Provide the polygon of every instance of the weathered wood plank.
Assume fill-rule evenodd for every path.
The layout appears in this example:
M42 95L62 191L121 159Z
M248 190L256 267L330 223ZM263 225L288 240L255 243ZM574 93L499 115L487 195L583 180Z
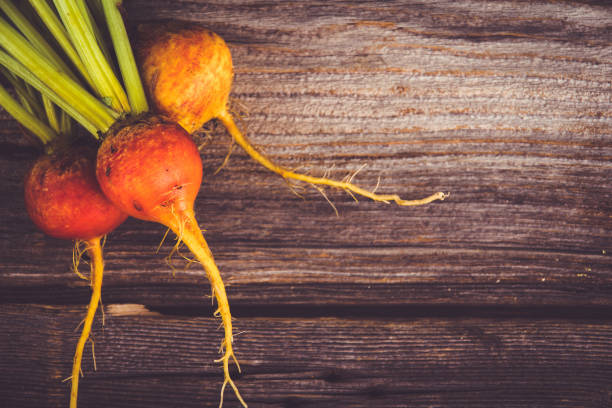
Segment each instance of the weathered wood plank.
M238 319L236 345L243 371L237 382L252 407L321 407L344 406L426 407L430 406L511 407L521 406L602 407L610 405L612 366L612 327L609 322L547 318L531 320L520 318L373 318L260 318ZM212 363L220 336L216 320L199 316L167 315L149 312L136 306L114 305L106 308L104 329L97 320L93 334L97 368L95 373L89 347L85 354L80 394L81 407L217 407L221 376L219 367ZM1 305L0 314L0 368L3 373L0 397L10 407L65 407L69 387L60 381L70 373L71 358L78 333L72 331L84 312L82 307L17 305ZM227 406L235 406L235 399L227 392Z
M248 303L351 303L357 299L374 303L559 304L610 305L612 283L612 159L612 50L610 32L612 9L603 2L403 2L216 2L128 1L126 7L131 25L169 17L200 21L227 38L237 69L233 95L250 110L245 120L253 141L279 162L317 172L335 166L334 174L340 177L367 164L355 181L373 187L381 175L381 191L396 191L407 197L419 197L439 190L452 192L448 201L420 208L399 208L362 201L357 204L341 192L328 192L341 214L339 219L315 190L305 190L306 202L294 196L282 181L237 152L221 174L210 176L226 155L227 137L220 128L213 131L215 139L204 151L205 181L196 208L235 301ZM3 114L0 129L0 219L0 295L9 302L81 302L87 295L86 286L69 272L71 244L46 238L32 227L24 211L20 184L28 162L36 155L27 142L16 138L18 127ZM111 301L185 305L198 304L207 289L194 268L171 279L168 267L153 252L163 233L159 227L131 220L109 237L105 297Z
M460 250L419 248L405 249L286 249L254 248L236 247L237 255L218 254L217 259L229 286L228 292L234 306L251 304L338 305L375 304L384 305L433 304L494 305L576 305L610 305L610 284L606 272L610 265L598 256L495 250ZM153 248L147 248L137 257L130 253L112 251L119 243L109 243L103 297L106 302L138 302L160 306L206 306L210 290L203 274L195 264L186 271L178 268L174 278L160 255L148 261ZM9 275L3 283L0 294L4 301L19 302L23 301L86 304L89 294L88 284L69 271L69 247L57 255L58 269L64 273L53 273L38 261L36 270L26 270Z

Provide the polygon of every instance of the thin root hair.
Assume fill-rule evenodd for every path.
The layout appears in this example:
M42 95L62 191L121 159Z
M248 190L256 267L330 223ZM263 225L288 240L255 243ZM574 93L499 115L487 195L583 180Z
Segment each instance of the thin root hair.
M381 183L381 177L380 174L377 178L377 183L373 190L372 189L372 193L376 193L376 192L378 189Z
M104 329L105 323L105 317L104 305L102 301L102 297L100 295L99 305L99 309L101 313L102 321L102 326Z
M94 371L97 371L97 366L95 354L95 348L94 350L95 343L93 338L90 334L89 340L91 343L92 359L93 363Z
M298 188L302 190L303 190L303 187L296 183L292 183L289 179L284 178L283 180L285 181L289 188L291 192L299 198L305 201L306 199L304 196L297 191Z
M159 252L167 237L169 233L170 229L171 228L167 228L157 248L155 252L156 254L159 253Z
M181 250L183 247L183 241L177 235L176 241L173 247L165 258L165 261L171 269L174 277L178 269L174 265L173 260L173 256L176 254L187 262L182 269L183 273L188 270L192 264L200 264L200 261L194 257L190 257L184 254ZM164 236L164 240L170 230L169 228ZM202 231L206 231L203 228Z
M311 183L310 183L315 189L319 191L319 192L325 199L327 201L334 211L337 217L339 217L339 213L336 207L333 203L328 197L324 190L324 188L315 184Z
M81 279L89 281L91 279L80 272L78 267L82 260L83 256L87 249L85 241L81 240L76 240L73 249L72 264L74 273Z
M170 252L166 257L165 260L168 265L172 271L172 276L174 277L176 273L176 269L172 263L172 257L174 253L178 253L180 247L182 242L182 238L185 230L185 225L186 221L176 213L173 205L170 209L171 214L178 220L178 228L176 240L175 244Z
M242 119L247 118L250 114L249 107L239 99L234 97L230 97L229 104L228 103L229 108L228 111L236 118L240 121L243 126Z
M235 140L231 139L229 144L228 151L223 161L219 167L213 172L213 176L217 175L229 162L231 156L235 148L236 144Z

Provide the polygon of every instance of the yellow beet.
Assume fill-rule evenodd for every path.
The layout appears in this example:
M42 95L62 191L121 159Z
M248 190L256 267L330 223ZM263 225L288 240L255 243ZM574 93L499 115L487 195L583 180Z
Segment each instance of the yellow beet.
M166 25L161 27L140 26L140 31L143 38L142 48L138 46L142 79L150 101L159 113L178 123L191 134L210 120L219 116L226 109L233 78L233 69L230 51L222 38L209 30L198 27L189 27L174 25Z
M381 202L394 202L399 205L410 206L426 204L436 200L442 200L448 196L440 191L423 199L413 200L405 200L394 194L377 194L372 191L351 184L352 176L340 181L297 173L275 164L253 146L237 127L233 118L228 109L228 100L233 78L233 68L230 51L221 37L207 29L193 25L176 23L167 25L141 26L139 30L140 42L137 47L142 79L150 100L159 113L178 123L191 134L211 119L218 119L222 122L236 142L255 160L268 169L287 179L293 179L315 185L322 185L342 189L351 195L356 194Z

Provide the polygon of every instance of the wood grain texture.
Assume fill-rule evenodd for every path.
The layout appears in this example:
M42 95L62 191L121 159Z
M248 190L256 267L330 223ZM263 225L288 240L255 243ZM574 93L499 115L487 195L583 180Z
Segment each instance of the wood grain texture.
M205 175L195 209L228 287L230 303L239 317L238 330L248 330L237 345L247 369L240 383L252 406L391 406L610 407L612 352L609 344L612 303L612 6L599 1L400 1L330 2L125 0L129 26L166 19L199 21L225 38L232 52L236 75L232 97L251 140L277 162L317 174L329 169L339 178L366 165L354 181L373 188L381 177L379 190L417 199L439 190L452 193L446 201L423 207L403 208L353 199L339 191L326 192L339 211L339 218L318 191L305 186L300 200L283 181L235 150L227 167L213 176L228 151L229 137L217 123L208 125L212 138L202 150ZM174 259L175 274L164 261L174 242L168 241L155 253L164 231L156 225L130 220L110 235L105 248L106 270L103 292L104 304L140 303L163 313L142 321L127 316L115 330L98 331L96 348L107 369L85 376L84 398L90 406L215 406L220 383L218 370L211 362L221 337L212 319L208 285L198 267ZM86 283L70 272L72 243L48 238L35 229L25 214L20 181L37 153L5 113L0 111L0 333L14 333L28 345L20 353L16 341L2 342L0 387L13 406L61 406L68 393L56 380L67 374L75 339L66 335L75 326L90 293ZM35 386L26 388L26 377L40 359ZM486 346L474 332L493 336L501 346ZM393 351L386 356L378 346L383 336ZM171 355L167 344L176 344L181 353Z
M466 406L483 407L550 406L565 407L588 406L609 406L610 393L612 326L598 322L557 319L497 319L465 318L368 319L338 318L252 318L235 322L242 332L235 341L244 372L237 378L243 394L253 407L337 407L385 406L392 407ZM81 406L91 407L216 407L220 388L218 367L212 363L220 333L213 318L166 315L150 312L138 305L115 305L106 309L104 327L97 323L94 330L96 366L95 372L89 346L84 357L84 377L80 385ZM5 305L0 308L0 351L9 357L0 363L2 370L11 372L10 380L0 391L0 395L10 406L33 407L42 404L46 407L64 407L67 397L67 386L60 381L68 375L76 334L73 330L82 313L82 307L15 305ZM237 402L228 391L227 406L236 406Z

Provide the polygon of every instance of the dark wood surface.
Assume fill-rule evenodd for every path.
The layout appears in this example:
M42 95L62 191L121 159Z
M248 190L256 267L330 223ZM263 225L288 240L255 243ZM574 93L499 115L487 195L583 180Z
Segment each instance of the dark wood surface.
M373 188L380 176L380 192L399 192L404 198L419 198L439 190L452 193L446 201L422 207L404 208L361 200L357 203L343 192L327 191L340 216L315 189L306 187L299 199L280 178L259 167L237 148L220 174L212 175L227 153L229 139L221 127L212 125L202 153L206 175L195 210L226 282L235 321L237 355L244 369L237 382L250 407L612 407L612 6L596 1L271 2L124 1L130 25L170 18L202 22L227 40L233 55L236 74L232 97L253 142L279 163L320 174L329 168L337 178L366 165L354 181ZM103 295L105 322L100 313L94 327L96 370L87 348L79 407L217 407L222 375L215 360L222 333L212 315L209 286L198 267L174 258L174 274L164 259L174 245L170 238L155 252L165 230L159 226L130 219L108 237ZM0 115L0 398L7 407L67 407L71 356L89 295L88 285L71 271L72 243L46 237L31 224L24 210L21 181L37 151L20 136L17 125L3 111ZM236 399L227 391L225 407L236 407Z

